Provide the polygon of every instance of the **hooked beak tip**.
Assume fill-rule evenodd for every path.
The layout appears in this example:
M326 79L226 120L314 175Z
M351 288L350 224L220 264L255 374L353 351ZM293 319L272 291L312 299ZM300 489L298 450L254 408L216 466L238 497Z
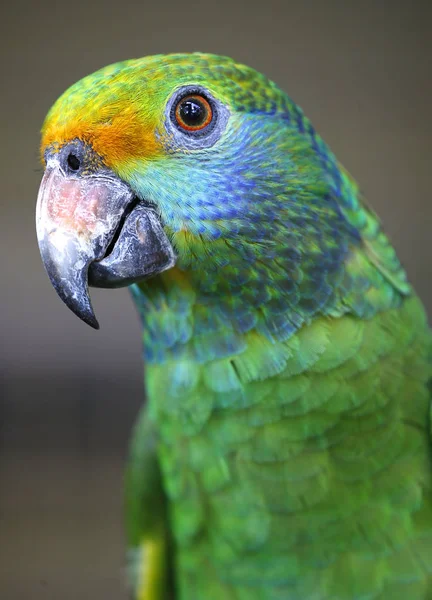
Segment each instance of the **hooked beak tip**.
M90 316L87 318L81 317L83 321L92 327L93 329L98 330L100 329L100 326L95 316L93 315L94 316Z

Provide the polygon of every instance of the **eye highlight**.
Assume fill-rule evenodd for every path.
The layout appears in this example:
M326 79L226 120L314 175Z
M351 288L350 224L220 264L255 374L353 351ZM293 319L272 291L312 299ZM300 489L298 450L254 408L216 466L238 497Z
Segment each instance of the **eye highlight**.
M213 121L213 111L209 102L205 97L198 94L191 94L182 98L177 104L174 112L177 125L187 131L199 131L204 129Z

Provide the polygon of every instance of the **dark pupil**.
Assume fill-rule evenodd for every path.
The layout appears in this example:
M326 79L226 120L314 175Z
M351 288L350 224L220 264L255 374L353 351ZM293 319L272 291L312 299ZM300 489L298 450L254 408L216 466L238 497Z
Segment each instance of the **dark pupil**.
M79 170L80 166L80 161L77 156L72 153L68 155L67 162L71 170L75 171Z
M185 124L191 127L199 126L205 121L206 115L206 111L204 107L198 100L194 99L188 99L183 101L180 107L179 111L181 118Z

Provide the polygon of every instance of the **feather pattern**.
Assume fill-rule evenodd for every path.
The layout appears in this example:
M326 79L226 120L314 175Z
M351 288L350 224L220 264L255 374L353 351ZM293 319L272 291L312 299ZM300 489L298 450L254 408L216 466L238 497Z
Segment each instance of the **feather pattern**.
M136 428L127 480L128 524L133 586L137 600L163 600L174 597L167 580L174 575L176 600L383 600L405 598L424 600L432 595L432 495L430 437L431 338L423 309L378 219L362 198L358 188L294 102L265 76L228 58L198 54L157 56L112 65L76 84L56 102L44 125L42 148L58 147L75 137L86 141L137 195L155 206L177 254L177 267L131 288L142 321L148 402ZM217 102L225 121L215 141L197 138L191 146L171 128L167 104L179 88L192 85L203 87Z

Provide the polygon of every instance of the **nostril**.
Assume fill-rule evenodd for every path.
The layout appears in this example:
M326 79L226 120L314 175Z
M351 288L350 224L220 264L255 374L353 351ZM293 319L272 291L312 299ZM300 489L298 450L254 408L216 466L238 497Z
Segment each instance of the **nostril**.
M70 153L67 158L67 163L69 167L72 171L78 171L81 165L79 158L74 154Z

